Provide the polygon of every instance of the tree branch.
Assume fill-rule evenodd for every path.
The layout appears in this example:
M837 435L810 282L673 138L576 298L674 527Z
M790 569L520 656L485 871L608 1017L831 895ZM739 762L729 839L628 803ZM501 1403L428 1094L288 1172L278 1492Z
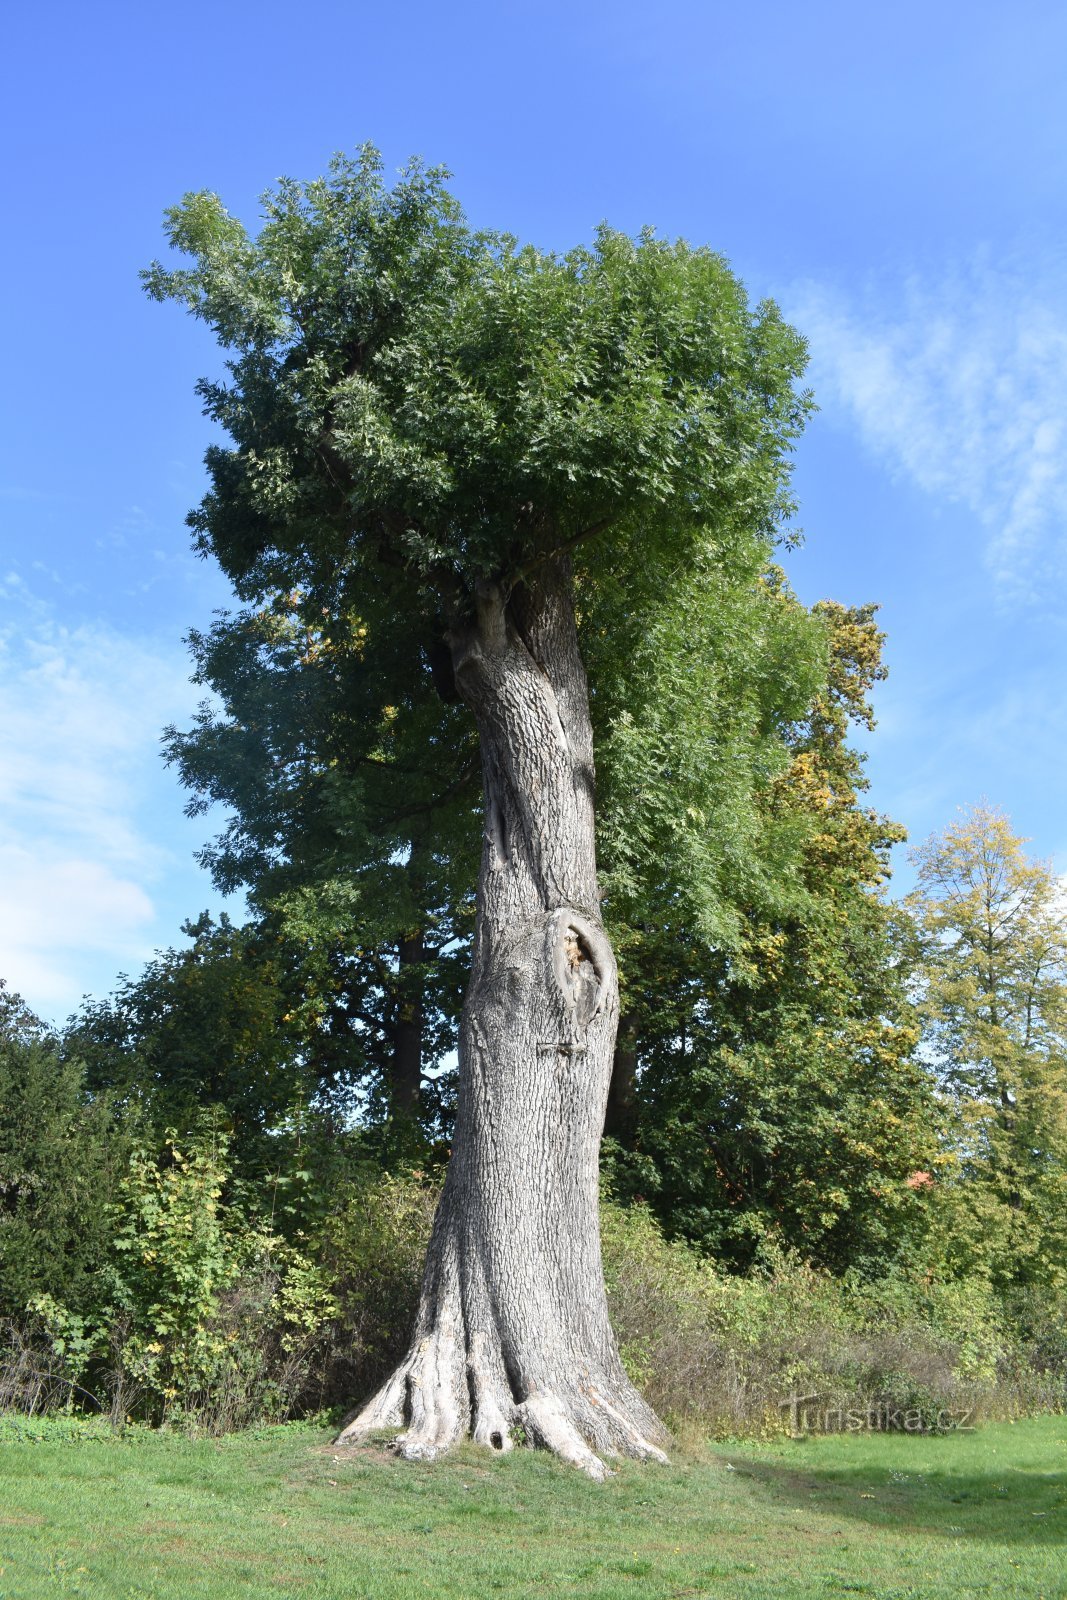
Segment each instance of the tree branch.
M541 553L519 568L512 581L512 585L525 580L543 564L569 553L582 543L611 527L616 519L612 517L605 517L594 522L566 541Z

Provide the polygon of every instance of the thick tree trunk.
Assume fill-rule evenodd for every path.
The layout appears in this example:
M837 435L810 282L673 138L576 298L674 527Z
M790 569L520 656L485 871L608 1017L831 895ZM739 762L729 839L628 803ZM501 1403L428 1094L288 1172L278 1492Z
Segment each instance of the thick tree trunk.
M476 624L452 642L456 682L479 723L485 791L485 828L471 978L460 1030L460 1087L452 1158L434 1227L413 1343L402 1365L339 1436L351 1441L383 1427L407 1424L397 1446L409 1457L431 1458L466 1433L493 1449L508 1450L516 1429L598 1478L604 1473L603 1455L661 1456L662 1426L625 1376L610 1327L602 1274L598 1213L598 1157L619 1011L615 961L600 922L594 846L592 737L584 672L580 661L567 571L557 568L507 600L493 587L481 594Z

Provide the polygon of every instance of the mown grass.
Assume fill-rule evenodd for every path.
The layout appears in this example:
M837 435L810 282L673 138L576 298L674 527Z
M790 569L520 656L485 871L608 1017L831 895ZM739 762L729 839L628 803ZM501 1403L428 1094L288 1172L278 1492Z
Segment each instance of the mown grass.
M891 1600L907 1597L1067 1596L1067 1418L1045 1417L940 1437L838 1436L723 1446L664 1468L626 1466L600 1487L542 1455L522 1451L500 1460L469 1449L436 1466L408 1465L379 1450L335 1451L322 1431L294 1426L208 1441L136 1431L122 1438L64 1423L0 1426L0 1600L71 1594L119 1600L222 1600L285 1596L335 1600L551 1595L590 1597L751 1597L868 1596Z

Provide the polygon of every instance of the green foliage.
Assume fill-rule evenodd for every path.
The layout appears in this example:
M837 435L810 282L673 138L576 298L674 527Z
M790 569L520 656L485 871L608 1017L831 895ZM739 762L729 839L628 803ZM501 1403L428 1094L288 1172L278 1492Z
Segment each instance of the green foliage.
M354 1395L370 1394L402 1357L411 1332L439 1188L418 1171L408 1176L391 1175L368 1167L346 1186L343 1200L324 1222L317 1239L318 1256L337 1295L340 1310L325 1382L325 1395L335 1402L349 1403Z
M927 1076L914 1057L917 1034L907 985L914 958L910 925L881 897L891 847L903 831L863 805L862 758L846 741L853 722L871 726L869 692L884 672L873 610L826 604L815 609L827 650L826 683L787 731L788 764L770 770L761 795L766 835L791 842L777 898L753 892L735 908L741 929L731 944L708 949L682 895L659 923L637 926L622 942L625 1020L640 1065L631 1125L618 1130L609 1158L618 1193L645 1195L670 1233L691 1238L727 1265L746 1270L769 1248L786 1247L833 1271L861 1268L872 1275L913 1250L927 1222L924 1198L907 1180L934 1159L934 1108ZM789 614L797 605L779 588L767 597Z
M683 940L708 953L738 946L749 907L781 912L804 897L799 875L804 832L794 816L770 810L767 796L790 760L785 733L803 713L825 678L825 639L819 622L796 601L777 574L767 574L766 550L752 543L745 574L706 551L652 592L607 562L588 591L580 590L582 644L592 687L598 782L597 845L606 916L623 961L624 979L648 945Z
M248 608L193 639L199 675L223 700L168 745L198 808L215 799L232 807L232 824L206 856L222 886L250 885L257 911L315 950L356 1026L352 1052L372 1083L395 1040L395 1013L413 1007L423 1016L428 1060L450 1048L458 1000L456 966L469 932L477 843L477 753L470 720L457 704L448 638L467 621L486 579L513 593L542 562L571 561L589 670L603 795L601 847L616 926L655 919L679 895L705 937L733 936L739 894L781 899L793 827L772 828L752 799L783 762L781 735L818 682L822 641L801 607L782 605L762 579L790 508L787 456L810 402L797 388L805 347L770 303L753 308L723 260L708 250L600 229L594 246L555 256L467 227L440 170L411 165L391 190L368 146L311 184L284 180L263 198L265 224L254 239L208 194L192 195L168 214L168 239L192 264L145 274L149 293L186 304L231 352L230 381L200 386L208 410L233 441L208 453L213 488L191 520L201 549L215 554ZM421 971L400 974L394 954L418 934Z
M909 903L923 939L921 1014L925 1050L943 1091L944 1142L935 1197L937 1233L944 1262L960 1273L988 1272L1003 1291L1035 1283L1061 1292L1067 1284L1067 932L1060 886L1049 864L1030 860L1006 816L983 802L916 852L919 883Z
M31 1042L40 1037L46 1032L40 1019L36 1017L18 994L11 991L5 979L0 978L0 1041L6 1045Z
M248 887L254 911L253 940L283 951L290 1001L285 1022L328 1094L357 1087L377 1116L398 1110L394 1066L404 1019L413 1010L420 1020L421 1048L427 1064L453 1049L479 839L475 803L480 793L476 739L466 712L441 700L426 662L431 632L415 615L409 634L387 638L368 660L368 626L356 615L331 622L297 591L266 602L256 611L218 619L209 636L192 635L198 679L216 692L190 731L168 730L168 752L194 796L190 810L221 802L231 813L226 829L201 855L221 890Z
M211 1326L221 1295L235 1284L241 1264L226 1234L220 1205L223 1190L225 1139L216 1134L185 1153L169 1142L164 1166L146 1152L135 1152L116 1215L113 1248L118 1254L112 1291L116 1310L129 1319L131 1330L124 1343L122 1360L174 1410L187 1408L193 1395L209 1380L225 1354L225 1339Z
M352 566L378 563L383 539L409 566L411 600L446 568L468 591L481 576L512 574L597 524L609 524L643 565L683 557L714 526L723 547L771 531L786 509L780 454L801 425L806 403L791 387L803 363L803 344L770 304L751 313L739 283L713 252L600 229L594 248L549 256L504 236L470 231L439 170L412 164L392 190L384 186L378 153L366 145L356 161L335 157L327 177L303 184L284 179L262 199L266 222L254 241L212 194L191 195L168 213L168 237L194 264L170 271L157 264L145 275L150 294L183 302L234 352L231 385L203 384L207 409L232 435L236 448L209 455L214 487L193 525L244 595L291 588L301 576L334 588Z
M53 1294L37 1293L28 1304L46 1365L80 1388L67 1394L109 1393L112 1418L121 1423L131 1414L161 1423L179 1422L216 1431L288 1415L304 1390L312 1357L337 1306L322 1268L300 1246L291 1244L223 1198L229 1176L226 1135L207 1129L180 1146L170 1138L161 1158L142 1148L133 1151L115 1202L104 1210L110 1238L89 1311L81 1314Z
M385 1066L401 1009L414 1001L430 1012L428 966L435 966L437 983L459 988L451 953L389 973L386 952L356 947L343 951L291 919L285 934L274 917L235 926L224 915L217 925L206 914L184 927L191 945L157 955L136 979L124 979L109 999L86 1004L68 1025L62 1043L63 1057L85 1062L88 1084L127 1106L140 1106L159 1132L170 1126L183 1136L195 1129L209 1109L226 1128L235 1175L270 1201L286 1231L311 1220L329 1201L295 1173L323 1179L348 1159L341 1133L359 1114L365 1155L373 1146L388 1160L432 1156L429 1140L418 1126L384 1128L391 1107ZM425 1126L438 1131L448 1074L426 1095ZM377 1035L367 988L391 989L379 1010ZM429 1018L423 1043L428 1055L442 1051Z
M75 1059L61 1060L55 1042L20 1002L0 985L0 1316L19 1317L32 1297L50 1293L77 1312L84 1311L95 1302L95 1279L110 1246L105 1211L122 1175L133 1127L124 1132L107 1097L87 1093L82 1065Z
M158 1128L192 1129L207 1107L225 1107L235 1156L249 1172L261 1172L270 1160L270 1131L292 1107L306 1104L318 1087L315 1068L302 1046L309 1029L299 1026L299 975L292 972L290 949L262 929L234 927L224 915L218 924L205 914L183 928L191 942L188 948L163 952L135 979L124 979L109 1000L87 1004L66 1029L64 1052L85 1061L90 1087L143 1103Z
M206 1128L196 1140L169 1146L161 1157L137 1152L109 1220L114 1246L97 1279L96 1304L76 1312L47 1292L35 1295L21 1339L0 1340L0 1395L24 1407L105 1408L120 1425L131 1417L219 1433L347 1403L391 1371L410 1334L438 1189L422 1172L387 1175L369 1166L353 1172L341 1198L307 1235L286 1243L255 1213L226 1201L228 1170L224 1137ZM725 1271L687 1243L668 1240L647 1206L602 1206L604 1261L612 1317L628 1370L670 1422L689 1434L775 1432L789 1425L789 1393L819 1393L826 1405L859 1407L892 1402L933 1418L944 1407L977 1407L992 1415L1067 1404L1067 1354L1061 1338L1063 1307L1034 1291L1006 1306L987 1275L937 1279L921 1264L877 1277L835 1276L765 1245L760 1270L745 1276Z
M287 1411L295 1397L270 1369L270 1355L286 1357L305 1352L336 1307L321 1271L300 1251L221 1201L228 1173L225 1135L212 1131L182 1149L170 1142L163 1163L139 1151L134 1157L115 1218L115 1255L108 1315L112 1337L118 1332L122 1374L146 1391L162 1420L187 1417L224 1425ZM260 1319L269 1318L267 1340Z
M886 1402L920 1408L929 1419L942 1409L964 1406L1012 1410L1017 1402L1008 1355L1022 1344L987 1281L939 1282L924 1274L899 1271L873 1281L856 1274L840 1278L814 1268L797 1257L766 1251L762 1270L744 1277L724 1272L690 1246L666 1239L647 1206L620 1208L609 1203L602 1208L605 1270L613 1321L628 1370L671 1424L702 1432L737 1433L780 1430L791 1425L788 1396L817 1393L824 1407L866 1408ZM1034 1384L1031 1393L1047 1400L1049 1392Z

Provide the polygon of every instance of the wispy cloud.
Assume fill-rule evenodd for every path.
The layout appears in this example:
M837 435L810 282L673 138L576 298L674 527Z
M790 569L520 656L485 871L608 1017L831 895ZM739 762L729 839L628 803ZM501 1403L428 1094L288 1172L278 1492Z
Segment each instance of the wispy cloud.
M0 969L10 977L11 985L43 1013L58 1016L69 1014L86 991L94 988L93 975L101 959L117 976L118 970L138 964L150 952L146 937L156 917L152 900L139 884L104 862L84 858L35 840L32 849L8 838L0 843Z
M85 991L110 982L120 969L137 965L160 939L154 895L188 852L185 838L176 850L172 842L181 831L181 795L159 760L159 733L166 721L186 719L195 698L181 644L127 636L105 627L65 628L25 584L9 577L0 587L0 943L0 974L46 1014L64 1015ZM161 931L169 943L177 927Z
M801 285L784 301L789 314L810 339L815 389L827 412L846 412L871 450L930 494L968 505L986 529L986 565L1007 598L1027 599L1067 570L1067 526L1062 509L1067 500L1067 268L1053 257L997 264L981 256L963 268L933 276L880 280L856 296L814 284Z
M1054 857L1058 867L1067 863L1067 834L1058 797L1062 795L1067 775L1063 753L1067 748L1067 705L1061 692L1062 666L1057 657L1051 668L1033 667L971 675L969 683L918 662L894 674L877 691L878 728L871 742L868 767L874 805L907 825L912 845L949 824L959 806L974 805L984 794L1007 811L1020 834L1033 839L1032 854ZM904 850L896 854L896 892L905 892L913 881Z

